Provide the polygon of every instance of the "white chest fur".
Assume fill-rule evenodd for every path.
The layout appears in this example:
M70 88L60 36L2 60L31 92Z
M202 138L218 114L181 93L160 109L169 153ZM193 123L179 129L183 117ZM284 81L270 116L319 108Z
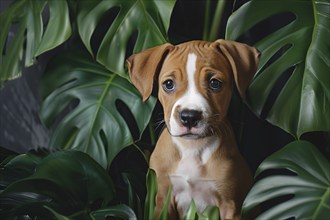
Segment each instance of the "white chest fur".
M177 168L174 173L170 175L171 182L172 184L174 197L178 207L185 213L186 213L192 200L193 199L199 212L201 212L209 205L216 205L216 200L215 195L216 189L216 185L214 180L209 178L202 173L203 169L208 160L211 156L216 150L219 146L219 140L213 137L204 140L205 142L198 146L202 146L200 147L186 145L187 143L180 142L175 137L173 140L176 144L181 154L181 159L178 164Z

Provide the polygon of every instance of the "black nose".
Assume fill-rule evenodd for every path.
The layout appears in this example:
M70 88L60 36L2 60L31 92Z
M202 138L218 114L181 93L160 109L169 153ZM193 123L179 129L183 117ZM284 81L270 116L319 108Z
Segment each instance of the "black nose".
M202 119L202 112L194 110L190 110L188 109L180 112L180 120L183 126L188 127L189 129L193 127L197 126L198 122Z

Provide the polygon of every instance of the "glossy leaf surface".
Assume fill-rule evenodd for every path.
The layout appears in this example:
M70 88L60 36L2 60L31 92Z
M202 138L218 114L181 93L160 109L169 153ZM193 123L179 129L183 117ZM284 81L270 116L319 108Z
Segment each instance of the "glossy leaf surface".
M259 22L264 22L273 16L288 16L294 18L258 41L255 45L262 53L258 72L251 85L248 91L248 103L255 113L259 115L265 114L264 117L272 123L280 127L297 138L306 132L317 131L330 131L330 117L327 116L330 111L330 91L329 87L330 77L330 59L329 55L330 45L330 6L327 0L313 1L315 0L304 0L300 1L288 0L284 4L280 4L276 1L253 0L243 5L240 9L233 13L228 22L225 38L235 40L245 34L252 28L257 28ZM281 89L273 103L268 103L268 99L275 94L273 89ZM271 106L269 111L263 112L266 104ZM285 80L283 88L278 83Z
M125 58L131 54L127 54L128 41L133 40L134 44L133 52L139 52L144 49L158 45L167 42L167 31L169 26L170 16L176 0L156 1L158 0L122 0L102 1L98 0L96 1L81 1L78 6L78 29L82 40L91 54L93 54L93 50L91 44L93 34L101 20L107 16L114 17L113 20L109 18L110 26L106 32L100 45L97 49L97 60L104 65L111 71L126 77L124 68Z
M136 124L139 134L143 131L149 122L155 103L155 99L151 97L146 103L142 102L140 95L134 87L125 79L116 74L112 73L99 64L93 61L87 53L81 52L69 53L55 59L48 69L50 69L42 82L42 92L44 101L41 109L42 117L49 128L56 122L57 116L62 115L63 119L59 121L53 133L50 143L50 147L79 150L89 154L104 167L108 167L115 156L124 148L133 143L133 138L131 134L130 129L117 107L119 102L126 106Z
M218 207L214 206L209 206L203 210L204 211L200 213L197 209L195 202L192 200L188 209L187 213L184 217L184 220L188 220L192 219L199 220L207 220L220 219L220 213Z
M156 207L155 200L156 194L158 189L157 182L157 177L155 171L151 169L149 169L146 177L146 181L147 193L145 203L144 215L146 219L154 219L155 217L155 205Z
M22 0L18 1L15 1L5 10L0 14L0 51L2 52L0 55L0 86L7 80L14 79L20 76L22 71L22 67L26 66L31 66L34 62L36 57L41 54L56 47L68 39L71 34L71 28L69 16L69 11L67 1L31 0ZM47 8L49 12L48 15Z
M2 205L3 212L5 213L5 207L10 207L19 214L28 213L35 215L44 214L45 210L53 215L70 215L76 212L78 213L82 210L89 211L91 205L97 201L101 201L103 205L109 204L114 196L113 185L111 180L106 171L99 164L86 154L78 151L59 151L51 154L40 160L37 164L31 175L16 181L9 185L0 195L0 201ZM16 162L17 169L21 169L18 160L22 160L23 155L20 155L10 161L4 166L4 170L9 168L14 169ZM31 195L31 199L19 200L9 200L15 196L22 196ZM32 165L37 161L32 157L26 157L26 159L30 158Z
M294 217L296 219L327 219L330 212L330 175L329 171L330 163L318 150L315 146L308 142L304 141L296 141L289 144L279 151L275 153L262 162L255 175L258 175L265 171L277 169L290 171L293 174L281 174L271 175L261 179L252 188L244 202L243 207L243 213L247 213L252 208L261 203L285 196L288 197L285 201L273 206L259 215L257 219L286 219Z
M102 220L107 219L110 217L118 217L122 219L136 220L137 219L135 214L131 208L124 204L120 204L115 206L114 206L103 209L98 210L91 213L91 218L95 220Z

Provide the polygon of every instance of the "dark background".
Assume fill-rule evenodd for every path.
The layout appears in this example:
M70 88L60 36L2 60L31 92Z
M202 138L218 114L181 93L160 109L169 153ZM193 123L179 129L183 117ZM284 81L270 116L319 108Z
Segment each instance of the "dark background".
M63 44L60 48L39 56L37 65L25 69L22 77L12 81L8 81L0 91L0 145L2 154L7 154L5 149L15 152L20 153L41 147L47 149L50 133L48 129L44 127L39 117L40 100L39 89L40 79L48 61L52 57L61 49L66 48L67 44ZM279 128L272 125L263 119L267 115L267 111L262 115L257 117L244 105L244 128L242 131L242 138L240 142L240 150L248 162L253 172L264 158L289 143L295 139ZM169 38L171 43L175 44L191 40L200 40L203 36L204 15L205 1L189 0L178 0L176 4L172 15L169 32ZM278 28L280 24L285 24L292 19L290 15L284 14L268 20L259 25L253 29L246 35L239 38L238 41L252 44L273 30ZM309 140L318 146L322 153L329 158L330 153L329 134L320 132L303 135L302 139ZM227 1L218 38L224 38L226 24L228 17L234 11L247 1L238 1ZM154 113L154 122L159 121L162 110L158 103ZM234 127L239 127L243 123L232 113L231 120ZM7 7L11 0L0 0L0 12ZM279 90L275 88L269 99L274 101ZM145 133L142 142L150 141ZM286 77L284 77L283 82L279 82L278 87L282 87ZM212 1L212 10L215 9L216 1ZM265 106L266 110L271 107L271 103L268 103L269 106ZM155 129L158 134L160 129ZM102 26L99 30L102 32ZM232 112L236 110L232 108Z

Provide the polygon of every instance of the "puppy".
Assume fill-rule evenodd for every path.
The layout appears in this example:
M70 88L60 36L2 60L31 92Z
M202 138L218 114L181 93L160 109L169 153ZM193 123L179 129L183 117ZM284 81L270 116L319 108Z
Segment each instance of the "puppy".
M158 97L163 107L166 127L161 134L150 159L150 168L156 171L158 182L158 191L156 197L156 218L158 218L164 204L169 187L172 186L172 196L168 211L169 219L183 218L187 211L193 199L199 212L203 211L209 205L215 206L220 209L221 219L241 219L241 207L244 199L252 184L253 179L247 165L238 150L232 128L226 117L233 91L234 82L240 95L244 100L246 90L257 69L259 57L259 52L254 48L244 44L220 39L214 42L193 41L174 46L168 43L144 51L133 55L127 59L128 69L132 82L142 95L144 102L151 95L154 79L158 79Z

